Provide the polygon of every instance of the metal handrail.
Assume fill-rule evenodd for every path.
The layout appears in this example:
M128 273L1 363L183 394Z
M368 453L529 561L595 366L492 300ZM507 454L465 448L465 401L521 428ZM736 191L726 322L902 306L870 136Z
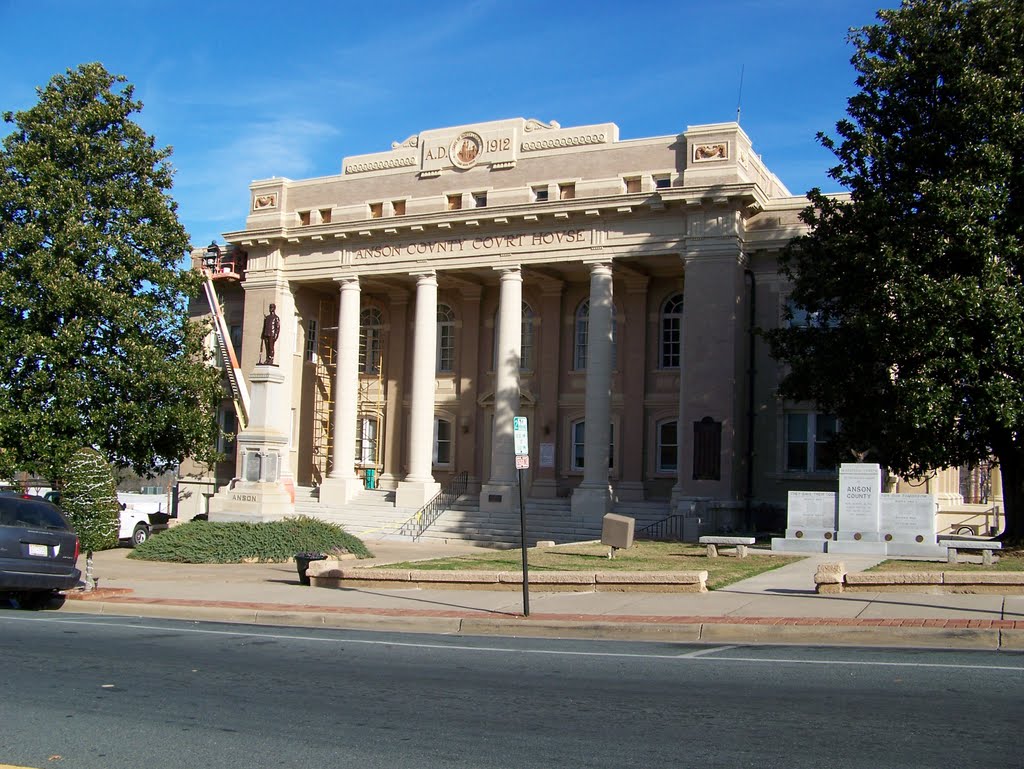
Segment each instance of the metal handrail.
M410 536L414 542L449 508L453 502L465 493L468 486L468 472L464 471L453 478L428 502L398 528L397 533Z
M634 539L647 539L661 541L683 541L683 522L685 515L674 514L642 528L634 532Z

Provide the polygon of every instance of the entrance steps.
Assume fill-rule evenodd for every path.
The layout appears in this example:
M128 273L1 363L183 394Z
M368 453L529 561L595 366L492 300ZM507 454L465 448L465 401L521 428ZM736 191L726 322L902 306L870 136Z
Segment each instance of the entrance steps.
M383 540L409 540L411 535L398 533L402 524L415 515L416 509L394 507L395 491L363 489L353 500L344 505L321 504L309 489L296 489L296 513L338 524L354 535L368 542ZM496 548L520 546L520 510L505 512L480 511L478 494L468 494L457 499L420 537L420 541L458 542ZM530 498L524 501L527 523L527 539L530 545L543 540L551 540L558 544L595 540L601 537L602 517L573 515L569 498ZM613 512L635 518L637 529L663 519L670 514L668 501L618 502Z

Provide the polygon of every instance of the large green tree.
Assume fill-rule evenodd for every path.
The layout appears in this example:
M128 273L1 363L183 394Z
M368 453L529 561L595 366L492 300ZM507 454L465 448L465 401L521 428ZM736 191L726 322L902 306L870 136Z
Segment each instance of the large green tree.
M0 152L0 386L0 449L7 465L41 474L57 482L75 449L95 445L112 464L146 474L162 471L186 455L207 458L216 438L215 402L221 398L217 373L206 365L202 339L205 330L187 320L187 298L200 290L199 276L178 267L190 246L169 193L172 185L171 149L156 149L154 140L131 117L143 107L123 77L109 74L101 64L91 63L52 78L30 110L2 116L11 127Z
M767 333L774 355L790 367L781 389L788 398L813 401L841 418L840 448L869 452L868 458L905 477L925 475L936 469L997 459L1003 476L1007 540L1023 539L1024 471L1024 0L906 0L899 9L879 11L879 23L850 32L859 91L848 100L847 118L836 124L837 138L818 136L840 161L829 174L849 190L849 196L829 197L814 189L802 218L810 230L784 253L779 268L792 282L792 304L809 320Z

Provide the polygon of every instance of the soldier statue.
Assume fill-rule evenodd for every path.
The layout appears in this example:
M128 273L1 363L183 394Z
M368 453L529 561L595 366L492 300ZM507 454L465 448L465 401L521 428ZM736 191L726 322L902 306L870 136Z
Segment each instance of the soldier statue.
M269 315L265 315L261 337L261 346L264 353L263 365L274 365L274 350L276 341L280 333L280 319L276 312L276 305L271 303Z

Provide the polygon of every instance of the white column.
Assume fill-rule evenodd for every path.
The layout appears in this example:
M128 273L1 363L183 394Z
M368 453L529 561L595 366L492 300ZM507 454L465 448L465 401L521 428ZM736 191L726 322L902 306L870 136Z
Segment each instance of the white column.
M611 266L607 263L598 263L591 266L586 382L584 446L584 479L573 493L572 502L573 512L583 514L593 513L603 515L611 509L611 492L609 482L609 457L611 402L612 301L613 291Z
M514 490L516 483L515 457L513 439L513 419L520 406L520 389L519 374L521 361L522 309L522 275L520 267L502 268L500 281L498 327L496 336L494 418L491 444L490 479L481 489L480 510L512 510L514 506Z
M418 507L429 501L441 488L432 475L432 454L436 372L437 304L437 278L434 272L417 275L416 300L414 322L413 362L409 435L409 471L404 481L400 482L396 494L396 507Z
M332 457L332 467L320 490L320 503L343 504L356 495L362 485L355 472L355 458L356 424L359 378L360 294L360 285L357 277L340 279L339 319L336 358L336 371Z

